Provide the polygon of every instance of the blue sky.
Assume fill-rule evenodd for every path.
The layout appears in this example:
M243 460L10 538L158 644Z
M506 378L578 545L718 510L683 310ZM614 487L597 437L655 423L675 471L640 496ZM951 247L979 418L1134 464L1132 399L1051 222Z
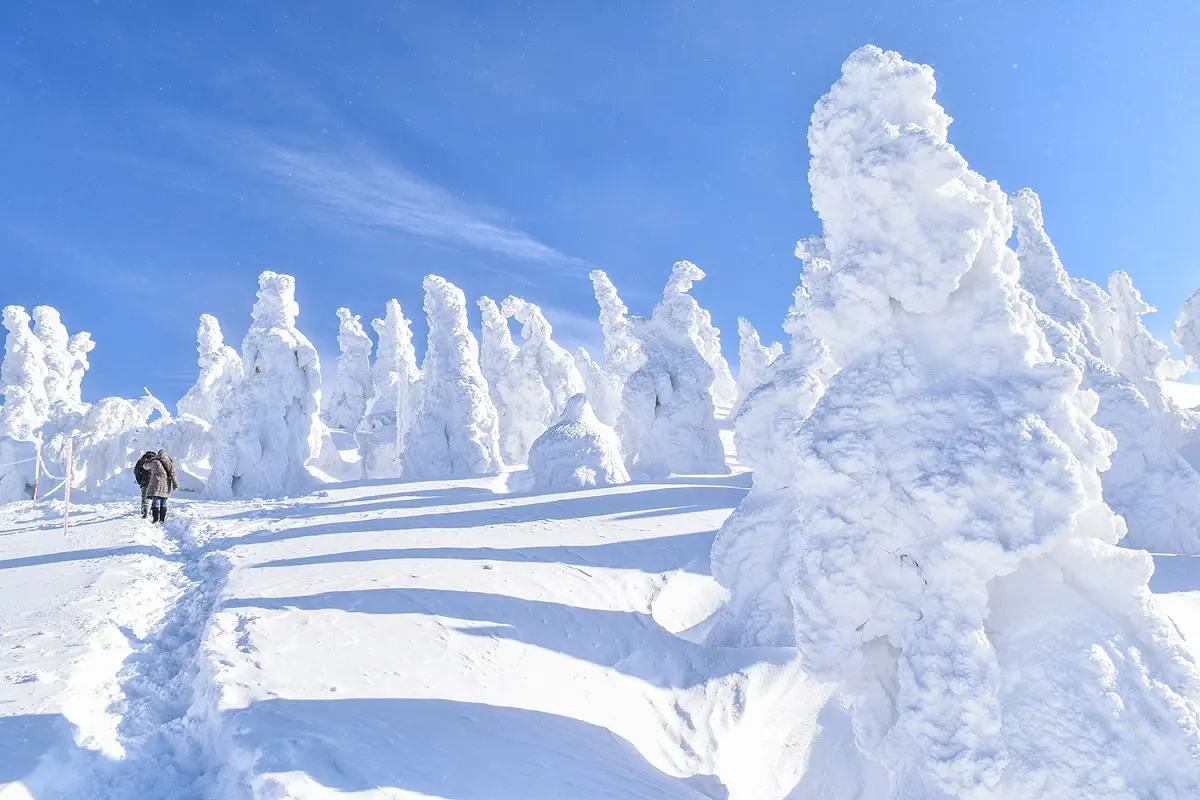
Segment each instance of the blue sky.
M336 307L346 305L369 321L397 296L421 333L420 278L434 271L462 286L469 297L517 293L544 306L565 345L597 339L587 269L606 268L634 312L648 313L674 260L687 257L709 273L695 290L736 352L736 316L746 315L774 339L798 278L794 242L818 230L806 183L808 117L850 51L868 41L936 67L940 101L955 119L950 137L975 168L1010 191L1029 185L1042 195L1049 230L1071 273L1101 281L1113 269L1127 269L1159 313L1148 318L1153 331L1165 337L1182 300L1200 285L1200 261L1193 244L1200 218L1200 54L1191 39L1200 27L1200 4L1185 2L619 2L356 2L62 3L9 1L0 6L0 125L0 304L55 305L71 330L89 329L97 342L84 396L137 395L144 385L172 403L194 378L194 335L199 314L215 313L235 347L245 332L258 271L271 268L297 276L302 326L330 363L336 355Z

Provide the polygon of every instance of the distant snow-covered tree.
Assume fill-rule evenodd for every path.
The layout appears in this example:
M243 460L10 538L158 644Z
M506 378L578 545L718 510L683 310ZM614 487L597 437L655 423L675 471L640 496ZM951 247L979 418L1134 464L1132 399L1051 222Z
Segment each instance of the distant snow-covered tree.
M56 405L62 404L69 408L78 408L82 402L72 394L73 380L73 373L76 369L78 355L72 352L70 337L57 309L49 306L36 306L33 311L33 332L43 344L46 370L46 394L52 410Z
M617 425L620 414L622 393L626 379L646 361L640 345L632 332L626 306L619 296L615 287L603 270L593 270L590 274L596 300L600 310L600 323L604 341L603 363L596 362L585 348L579 347L575 354L576 364L584 383L589 402L600 421L609 426Z
M613 430L599 421L592 410L585 395L578 394L568 399L562 417L536 440L531 448L528 461L536 489L542 491L564 491L629 482L629 476L623 463L617 438Z
M364 478L396 477L402 473L401 455L407 430L413 419L419 399L421 373L417 363L410 321L405 317L398 301L393 299L386 304L385 318L372 320L372 327L378 335L376 358L371 370L371 397L366 414L356 436L362 460Z
M570 398L586 390L572 355L553 340L551 325L538 306L516 297L508 297L502 304L503 314L514 318L521 324L522 340L516 359L521 369L539 376L549 395L551 406L551 417L546 422L546 427L562 414Z
M0 412L0 466L0 503L28 498L36 473L32 459L35 453L34 439L49 410L46 388L46 369L43 343L30 330L30 317L23 307L12 305L3 308L3 324L6 330L4 356L0 366L0 392L5 397Z
M1189 365L1193 369L1200 369L1200 289L1188 297L1182 307L1173 332L1173 339L1186 355Z
M768 347L762 345L759 333L745 317L738 317L739 346L739 358L737 382L738 386L738 396L735 408L739 408L749 393L760 385L770 364L782 355L784 349L780 343L774 342Z
M712 323L710 313L705 309L689 294L694 282L704 279L705 273L691 261L680 261L675 264L664 290L664 299L671 299L671 306L678 318L675 324L685 325L698 350L712 370L714 376L711 391L714 404L719 411L726 412L731 411L737 400L737 386L721 348L719 331Z
M295 300L295 280L290 276L267 271L261 274L250 327L242 344L243 379L223 406L213 429L215 443L208 489L214 497L257 496L301 491L311 486L312 478L306 464L318 454L324 429L318 418L321 389L320 363L316 349L295 325L300 308Z
M427 348L422 367L422 386L417 413L406 436L403 456L405 477L417 479L460 477L498 472L502 467L499 448L498 418L479 364L478 343L468 328L465 297L460 289L439 276L431 275L424 278L425 310L429 327Z
M372 388L372 380L370 358L372 342L364 330L359 316L351 314L350 309L342 307L337 310L339 321L337 372L322 413L322 420L331 428L353 431L357 430L365 415Z
M547 392L536 392L534 411L523 400L522 377L535 384L534 377L517 375L519 366L516 362L519 350L513 340L508 320L494 300L485 296L477 300L482 316L482 335L480 361L481 371L488 384L490 397L497 411L501 453L505 464L522 464L532 439L525 441L528 419L537 415L540 408L550 402Z
M715 417L712 395L713 370L700 351L694 334L696 329L695 302L685 293L692 281L680 278L700 271L689 262L677 262L663 299L650 317L631 317L632 329L646 358L645 363L631 374L624 387L622 410L618 429L623 453L630 471L642 473L652 478L661 478L673 473L723 473L728 471Z
M223 405L241 382L243 378L243 365L240 355L231 347L225 344L218 320L213 315L203 314L200 318L197 334L197 347L199 374L196 382L185 394L177 405L177 414L190 415L211 424L215 422Z

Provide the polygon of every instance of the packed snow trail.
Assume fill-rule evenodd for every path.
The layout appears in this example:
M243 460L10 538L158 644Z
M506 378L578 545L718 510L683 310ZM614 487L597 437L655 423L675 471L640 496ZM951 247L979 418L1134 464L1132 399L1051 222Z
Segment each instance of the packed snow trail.
M66 613L57 635L73 638L68 647L83 652L55 672L19 671L21 681L43 681L61 688L56 697L51 691L37 705L61 708L60 714L29 715L20 727L54 729L55 735L26 741L9 751L12 762L0 774L0 784L21 776L31 796L84 798L203 797L202 778L209 773L187 714L198 667L196 657L203 629L226 573L224 555L208 554L184 541L196 521L176 506L166 526L153 526L133 515L133 502L84 506L70 538L45 523L27 527L56 551L0 563L0 567L43 572L40 594L57 591L63 579L75 571L86 583L76 598L58 600L80 614ZM23 796L11 786L0 797ZM39 514L26 510L23 517L34 521ZM22 609L9 607L14 618ZM132 543L110 546L123 539Z

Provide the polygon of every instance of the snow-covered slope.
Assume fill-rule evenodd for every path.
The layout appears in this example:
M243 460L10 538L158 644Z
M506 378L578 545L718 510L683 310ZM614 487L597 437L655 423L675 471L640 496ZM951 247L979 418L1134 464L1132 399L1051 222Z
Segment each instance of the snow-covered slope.
M25 503L5 506L0 514L0 785L1 798L398 797L479 798L876 798L887 778L858 754L841 702L801 672L790 649L728 650L697 645L687 630L724 599L707 570L712 534L746 492L747 474L688 478L563 494L499 495L497 478L418 483L369 480L290 500L177 503L164 529L134 519L134 502L82 507L65 538L54 507L38 512Z

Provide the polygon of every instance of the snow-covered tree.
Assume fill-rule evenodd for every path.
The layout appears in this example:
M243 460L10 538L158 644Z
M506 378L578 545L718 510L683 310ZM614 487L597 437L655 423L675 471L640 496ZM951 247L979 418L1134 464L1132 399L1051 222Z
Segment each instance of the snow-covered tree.
M410 322L405 316L398 301L392 298L386 305L385 318L372 320L372 327L378 335L376 358L371 371L371 401L356 436L362 460L364 478L398 477L402 472L401 456L407 431L416 412L419 396L421 373L417 363Z
M774 342L768 347L762 345L759 333L745 317L738 317L739 357L737 382L738 394L736 408L740 408L747 395L761 384L770 364L782 355L784 349L780 343Z
M213 315L203 314L200 318L197 334L197 347L199 374L196 382L186 393L177 405L177 414L190 415L211 424L216 421L221 408L243 379L243 364L240 356L233 348L225 344L218 320Z
M3 324L6 330L4 356L0 366L0 392L5 397L0 412L0 466L0 503L27 498L35 476L35 464L31 461L35 453L34 439L49 410L46 392L46 370L43 344L30 329L30 317L23 307L13 305L3 308Z
M701 353L694 335L696 328L695 302L685 293L692 280L681 281L680 277L700 271L688 262L677 262L663 299L649 318L633 317L630 322L646 359L645 363L631 374L624 387L622 409L618 430L624 455L630 471L642 473L652 478L660 478L672 473L723 473L728 471L715 417L711 389L714 372Z
M322 420L331 428L356 431L365 416L372 387L372 380L370 360L372 341L363 328L359 316L351 314L350 309L342 307L337 310L339 321L337 372L322 413Z
M71 336L68 343L68 351L72 358L67 391L70 402L75 405L82 405L82 387L83 379L90 366L88 355L96 347L89 332L80 332Z
M1097 334L1093 306L1118 324L1121 318L1112 299L1097 286L1070 279L1045 229L1040 199L1026 188L1011 197L1018 235L1021 283L1036 301L1039 324L1056 356L1071 362L1083 372L1083 387L1096 392L1099 403L1094 420L1116 437L1117 445L1109 468L1101 474L1105 500L1110 507L1124 517L1129 531L1123 543L1157 552L1200 553L1200 476L1177 451L1183 411L1162 399L1152 404L1142 388L1161 398L1164 389L1156 373L1166 350L1145 331L1137 331L1141 320L1105 327L1104 338ZM1116 367L1122 363L1122 340L1133 338L1133 351L1153 354L1147 362L1135 358L1124 364L1142 372L1140 385ZM1131 285L1122 285L1126 313L1143 305ZM1079 295L1080 288L1094 299L1092 304ZM1133 327L1133 337L1118 334Z
M624 483L630 479L623 463L617 438L613 430L599 421L592 410L585 395L578 394L569 398L561 418L535 441L529 453L529 469L533 476L535 489L542 491L563 491Z
M675 264L664 290L664 299L669 301L677 318L675 325L685 325L698 350L713 371L712 398L717 409L723 412L731 411L737 400L737 386L721 348L719 330L713 326L710 313L701 307L689 293L695 281L703 280L706 274L691 261L680 261Z
M422 367L422 386L417 413L407 433L403 455L405 476L416 479L448 478L495 473L501 469L497 413L488 393L488 387L480 369L477 341L468 328L465 297L460 289L439 276L431 275L424 279L425 299L424 306L429 327L427 348Z
M261 274L250 327L242 344L243 379L223 406L213 429L215 442L208 488L213 497L257 496L305 490L313 481L306 464L318 454L324 429L318 418L321 388L320 362L316 349L295 325L300 309L295 300L295 282L293 277L268 271Z
M596 362L584 347L577 348L575 355L576 365L583 379L590 405L601 422L614 427L619 420L624 385L629 376L646 361L639 342L632 332L625 303L620 298L615 287L603 270L593 270L590 274L595 296L600 312L599 317L604 343L603 363Z
M1109 276L1109 293L1117 319L1117 333L1120 346L1120 358L1118 363L1112 365L1135 384L1156 412L1179 419L1184 412L1166 394L1162 384L1162 380L1177 378L1186 371L1186 365L1170 357L1168 347L1151 334L1142 321L1142 315L1156 310L1146 303L1126 272L1117 270Z
M72 409L80 407L80 400L72 395L73 379L72 374L76 369L78 355L72 352L70 337L57 309L49 306L36 306L33 311L33 332L43 344L46 370L46 393L51 409L60 404Z
M1200 673L1174 627L1149 601L1150 556L1115 546L1125 525L1103 502L1099 476L1113 439L1091 421L1095 396L1080 390L1081 372L1049 348L1029 295L1020 289L1018 257L1006 246L1013 222L1004 192L972 171L946 138L949 118L935 101L932 70L869 45L851 54L835 87L817 104L810 130L810 183L830 259L830 274L807 317L840 369L795 437L796 458L768 488L756 480L746 502L759 504L763 526L723 528L713 551L714 575L727 574L723 559L756 565L773 576L748 603L739 585L713 634L731 641L738 626L777 634L781 626L761 620L786 614L807 672L839 686L851 699L858 746L890 770L895 796L972 798L1196 796L1200 791Z
M518 298L509 296L502 304L502 314L514 318L522 325L522 340L516 359L520 369L537 375L548 392L551 404L551 416L546 422L543 430L561 415L571 397L586 390L572 355L552 340L552 327L538 306Z
M1183 305L1173 333L1173 339L1185 354L1188 360L1188 364L1193 370L1200 369L1200 289L1189 296Z
M488 384L490 397L497 411L501 453L505 464L522 464L530 446L537 433L535 420L540 418L541 408L549 405L549 393L538 389L535 377L519 375L516 361L519 349L513 340L508 320L494 300L485 296L477 300L482 316L482 335L480 361L481 371ZM533 410L524 398L522 377L529 380L534 396Z

